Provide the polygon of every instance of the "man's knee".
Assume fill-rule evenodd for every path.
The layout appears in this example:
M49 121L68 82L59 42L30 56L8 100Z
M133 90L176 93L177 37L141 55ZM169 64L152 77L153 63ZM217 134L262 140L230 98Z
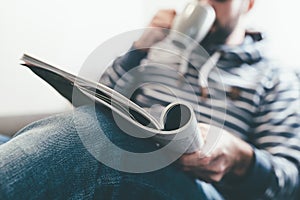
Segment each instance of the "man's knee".
M78 124L82 126L84 119L89 115L86 113L69 113L55 116L32 123L19 132L17 136L0 147L1 154L0 155L0 174L1 178L0 183L0 197L7 199L26 199L61 198L61 199L73 197L77 195L83 195L87 196L92 195L95 187L95 181L97 177L100 163L89 153L83 145L80 138L76 132L76 126L74 126L74 115L83 120ZM81 194L77 194L79 190Z

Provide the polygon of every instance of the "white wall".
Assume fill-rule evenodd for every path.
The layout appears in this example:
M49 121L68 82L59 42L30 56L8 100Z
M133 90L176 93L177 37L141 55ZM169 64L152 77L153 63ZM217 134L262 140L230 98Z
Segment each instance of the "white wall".
M256 0L256 4L254 10L251 14L249 22L250 25L266 32L266 36L270 42L270 53L274 54L278 59L284 63L287 67L300 69L299 51L300 41L300 28L299 24L300 14L299 10L300 6L300 1L294 0Z
M28 123L28 116L35 116L32 120L36 119L42 116L71 109L70 105L51 88L46 84L41 81L26 69L19 65L19 59L23 53L28 53L36 56L58 66L62 66L71 71L79 68L89 54L99 45L107 39L119 33L140 27L142 23L142 13L141 9L142 5L140 0L115 1L89 0L82 1L78 0L0 0L0 113L0 132L5 133L12 132L24 125L24 123ZM27 122L17 122L23 119Z

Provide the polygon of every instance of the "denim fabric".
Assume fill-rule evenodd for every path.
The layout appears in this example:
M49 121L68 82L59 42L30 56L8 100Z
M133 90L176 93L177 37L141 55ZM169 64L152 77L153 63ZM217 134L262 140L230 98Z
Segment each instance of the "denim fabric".
M10 138L4 135L1 135L0 133L0 145L5 143L5 142L9 141Z
M153 172L145 173L127 173L118 171L108 167L97 161L87 150L84 146L78 134L78 130L83 131L88 134L104 134L112 140L116 145L129 150L133 149L136 151L148 151L156 147L153 141L135 138L123 133L114 123L108 110L101 107L96 107L96 115L94 106L83 106L68 114L54 116L34 123L21 130L12 140L0 146L0 200L14 199L126 199L222 199L211 185L198 181L197 182L180 171L173 165L164 168ZM103 155L113 155L113 152L99 151Z

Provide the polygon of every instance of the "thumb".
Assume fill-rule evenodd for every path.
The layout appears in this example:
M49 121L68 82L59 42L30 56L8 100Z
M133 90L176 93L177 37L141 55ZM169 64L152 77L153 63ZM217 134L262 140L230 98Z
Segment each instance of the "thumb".
M204 141L204 143L205 143L207 136L210 125L208 124L202 123L198 123L198 127L200 130L201 135Z

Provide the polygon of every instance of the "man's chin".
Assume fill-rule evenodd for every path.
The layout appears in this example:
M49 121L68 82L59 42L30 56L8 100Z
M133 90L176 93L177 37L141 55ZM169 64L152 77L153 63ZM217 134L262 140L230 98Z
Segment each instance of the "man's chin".
M225 44L227 39L230 34L229 35L229 31L222 30L218 30L214 27L212 27L212 28L208 34L206 36L200 43L200 45L204 47L205 49L209 50L209 48L217 45L221 45Z

